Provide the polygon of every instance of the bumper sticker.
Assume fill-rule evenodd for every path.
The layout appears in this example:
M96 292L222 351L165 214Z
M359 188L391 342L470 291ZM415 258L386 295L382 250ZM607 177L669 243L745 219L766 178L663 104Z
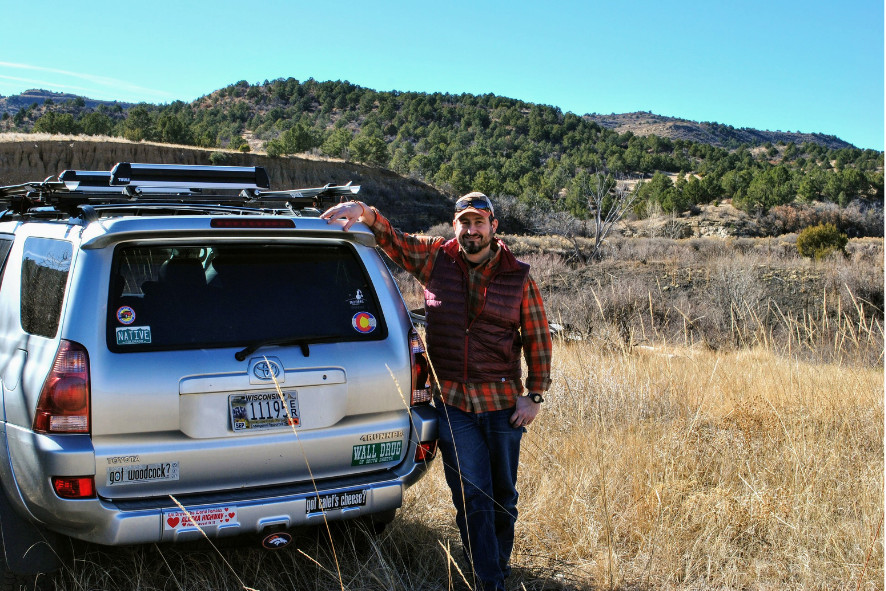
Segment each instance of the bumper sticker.
M179 463L175 461L150 464L144 464L108 467L106 485L110 486L179 480Z
M365 490L351 491L325 494L318 496L306 498L306 514L341 509L358 506L365 506L367 501L367 495Z
M403 440L395 441L366 444L353 446L352 453L352 466L357 466L387 462L399 460L402 452L403 444Z
M365 334L371 333L376 327L376 320L374 316L367 312L359 312L352 317L352 327L359 332Z
M190 509L186 512L177 510L173 511L164 512L163 517L163 524L164 530L178 530L191 527L205 527L221 525L232 523L237 523L237 511L236 507L220 506L210 508Z
M119 322L124 325L129 325L133 324L136 318L135 312L131 307L127 306L122 306L116 311L116 316Z
M116 327L116 339L117 345L151 344L151 328L148 326L131 327Z

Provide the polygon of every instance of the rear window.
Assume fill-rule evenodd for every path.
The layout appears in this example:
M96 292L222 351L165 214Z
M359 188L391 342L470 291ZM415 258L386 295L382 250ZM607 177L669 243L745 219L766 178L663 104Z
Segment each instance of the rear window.
M112 270L107 336L109 348L116 352L224 347L242 347L272 340L304 339L305 343L377 340L386 338L386 330L374 290L354 249L347 245L220 245L200 247L154 246L117 247Z
M32 237L25 240L21 276L20 313L22 327L27 333L50 338L55 337L58 329L66 285L71 263L73 250L71 243L64 241Z

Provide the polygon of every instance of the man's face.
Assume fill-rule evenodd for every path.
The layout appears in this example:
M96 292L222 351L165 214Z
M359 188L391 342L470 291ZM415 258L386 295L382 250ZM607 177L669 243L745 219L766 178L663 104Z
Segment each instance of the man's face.
M491 243L493 235L497 226L497 219L490 220L485 216L472 212L467 212L458 217L453 223L456 238L459 244L466 254L471 255L479 253L488 248Z

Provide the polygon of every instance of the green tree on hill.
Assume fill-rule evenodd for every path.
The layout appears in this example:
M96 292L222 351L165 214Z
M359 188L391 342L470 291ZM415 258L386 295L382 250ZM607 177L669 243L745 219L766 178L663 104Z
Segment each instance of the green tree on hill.
M349 148L352 138L352 133L342 127L333 131L326 139L321 146L321 151L326 155L347 160L349 157Z
M151 112L143 105L137 105L129 110L126 118L123 124L123 136L132 141L149 141L155 139L156 130Z
M34 125L34 131L53 134L79 134L81 130L70 113L58 113L49 111L37 119Z

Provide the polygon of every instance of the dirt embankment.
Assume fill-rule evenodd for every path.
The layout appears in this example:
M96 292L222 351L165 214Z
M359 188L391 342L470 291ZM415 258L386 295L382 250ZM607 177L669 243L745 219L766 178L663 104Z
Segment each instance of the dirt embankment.
M294 157L272 158L260 154L224 152L224 165L239 166L264 166L269 174L272 189L277 190L352 182L361 186L360 198L369 204L376 205L396 224L404 229L421 230L451 218L451 203L448 197L434 188L419 181L402 177L392 172L342 161L303 159ZM192 165L208 165L214 150L115 140L99 141L78 141L16 134L12 136L0 136L0 186L45 179L67 169L92 170L110 170L117 162L133 162Z

